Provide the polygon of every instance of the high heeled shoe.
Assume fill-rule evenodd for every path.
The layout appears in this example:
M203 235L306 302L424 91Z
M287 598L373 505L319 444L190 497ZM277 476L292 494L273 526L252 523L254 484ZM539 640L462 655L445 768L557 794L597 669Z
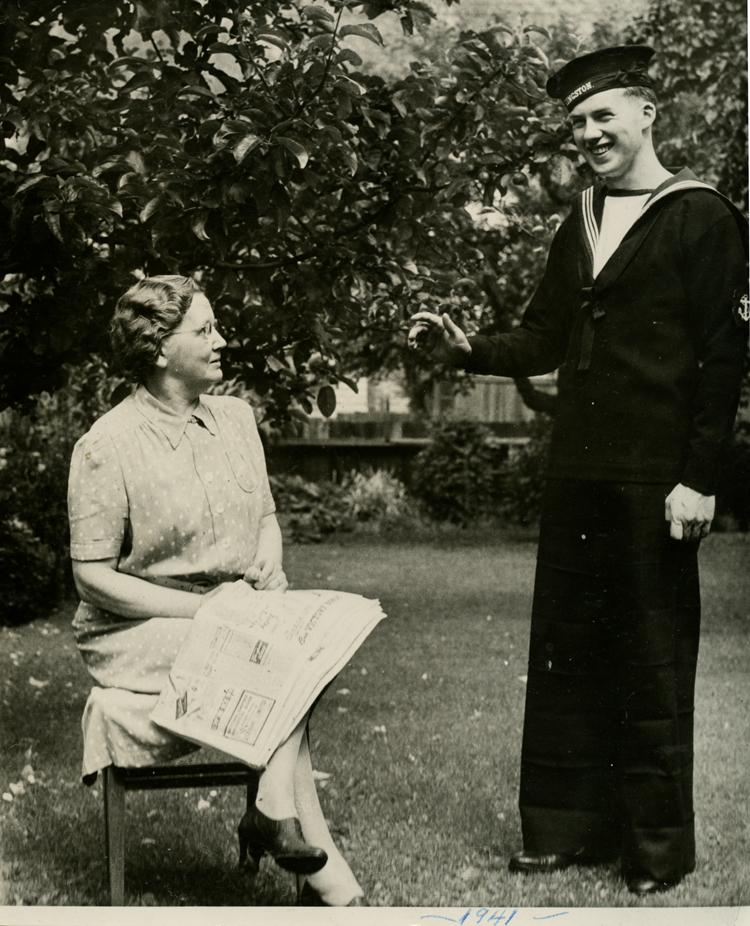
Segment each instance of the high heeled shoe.
M303 837L299 820L295 817L277 820L268 817L255 806L244 814L238 826L238 832L240 855L240 867L254 873L258 872L260 860L264 853L270 854L278 865L288 871L298 874L312 874L323 868L327 861L327 853L322 849L306 843Z
M319 893L309 882L305 881L298 898L297 904L304 906L334 906L325 901ZM350 907L360 907L369 906L363 895L357 895L350 900L345 906Z

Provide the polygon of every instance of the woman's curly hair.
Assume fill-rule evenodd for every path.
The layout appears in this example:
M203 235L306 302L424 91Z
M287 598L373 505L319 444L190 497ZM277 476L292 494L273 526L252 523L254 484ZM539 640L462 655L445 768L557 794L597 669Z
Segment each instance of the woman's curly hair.
M195 281L188 277L177 275L159 275L142 279L121 296L116 305L109 330L114 360L121 372L140 384L153 369L164 337L176 328L190 307L194 296L201 291Z

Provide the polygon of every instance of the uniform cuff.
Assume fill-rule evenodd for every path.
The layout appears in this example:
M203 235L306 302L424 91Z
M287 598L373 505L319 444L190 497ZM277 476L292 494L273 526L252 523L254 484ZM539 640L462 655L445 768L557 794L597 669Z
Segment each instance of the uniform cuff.
M485 337L481 336L467 338L471 347L471 352L468 356L464 355L462 359L461 365L468 373L487 373L492 369L493 351L491 342Z
M718 466L695 463L688 463L684 471L680 480L681 484L705 496L712 496L716 494L718 479Z

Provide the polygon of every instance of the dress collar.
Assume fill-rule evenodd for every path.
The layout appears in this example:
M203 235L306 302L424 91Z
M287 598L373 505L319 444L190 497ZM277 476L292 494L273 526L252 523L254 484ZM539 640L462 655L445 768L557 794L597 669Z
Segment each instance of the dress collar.
M178 413L152 395L144 385L138 385L133 394L134 403L140 413L165 435L174 450L178 447L184 435L186 426L193 417L201 424L215 437L217 431L215 421L208 407L201 396L197 401L195 406L190 412L183 414Z

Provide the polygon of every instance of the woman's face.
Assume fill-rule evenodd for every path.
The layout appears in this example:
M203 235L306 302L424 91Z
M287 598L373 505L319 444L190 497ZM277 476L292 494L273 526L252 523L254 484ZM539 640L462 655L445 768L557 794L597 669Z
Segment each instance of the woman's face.
M220 353L227 343L216 328L214 314L208 299L201 293L196 293L189 308L177 328L163 339L161 353L163 361L160 365L166 374L179 381L191 393L197 396L213 383L219 382L223 377Z

